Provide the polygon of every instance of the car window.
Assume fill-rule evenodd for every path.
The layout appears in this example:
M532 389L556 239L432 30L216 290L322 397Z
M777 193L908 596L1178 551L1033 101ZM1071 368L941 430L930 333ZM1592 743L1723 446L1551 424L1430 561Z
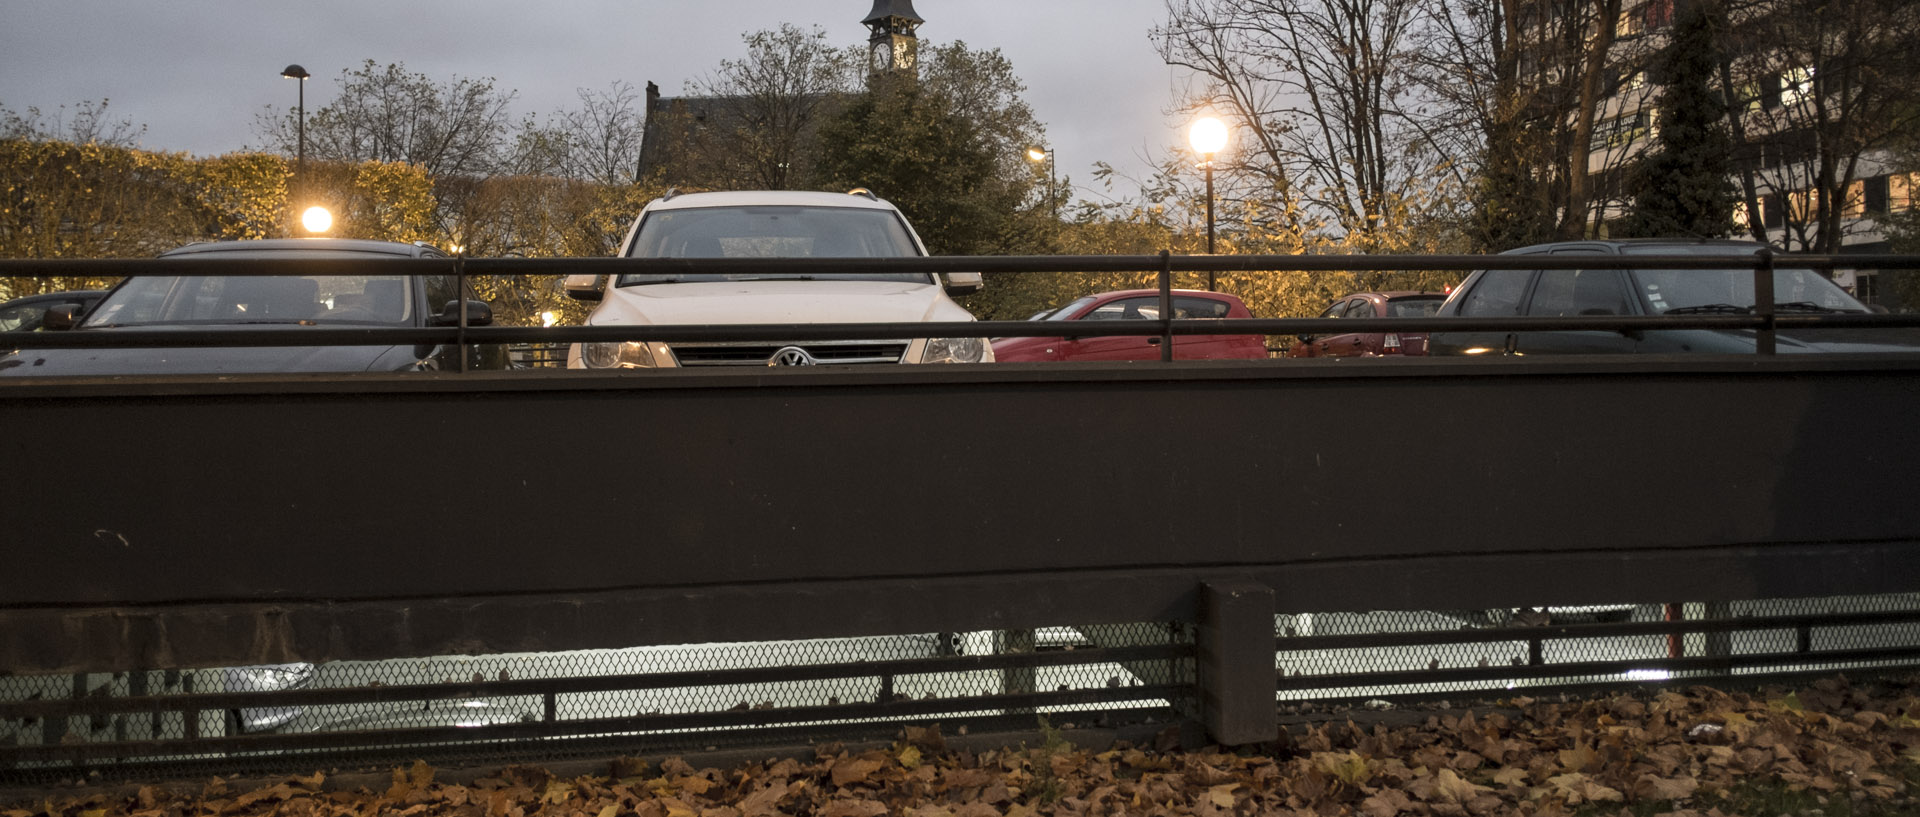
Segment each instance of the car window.
M412 296L406 289L406 276L141 276L129 279L97 306L83 323L84 328L179 324L239 324L305 322L319 324L395 324L410 321Z
M1336 301L1321 313L1320 317L1325 318L1338 318L1343 317L1348 304L1346 300Z
M1536 316L1621 315L1630 314L1618 272L1613 270L1541 270L1525 314Z
M1157 296L1147 296L1121 299L1102 304L1086 315L1080 320L1159 320L1160 310Z
M41 324L43 315L49 309L63 304L51 302L41 302L42 303L27 304L0 310L0 331L28 331L37 330Z
M1435 315L1445 299L1441 295L1430 297L1404 297L1391 299L1387 303L1388 317L1407 318L1429 317Z
M1088 305L1098 299L1094 296L1088 296L1076 300L1062 307L1048 315L1045 319L1051 321L1067 320L1071 318Z
M892 210L851 207L779 205L761 205L656 210L645 215L626 256L638 258L894 258L919 256L919 250L901 218ZM621 275L617 286L663 283L803 277L801 273L781 274L758 273L716 274L649 273ZM920 273L808 273L804 277L846 280L877 280L932 284L932 276Z
M1350 318L1373 318L1378 316L1375 307L1371 300L1364 298L1359 298L1350 302L1343 316Z
M1174 297L1172 301L1176 319L1215 319L1226 318L1231 308L1229 304L1223 301L1197 297Z
M1484 270L1471 290L1464 297L1460 311L1460 316L1473 317L1500 317L1517 315L1527 283L1533 274L1533 270Z

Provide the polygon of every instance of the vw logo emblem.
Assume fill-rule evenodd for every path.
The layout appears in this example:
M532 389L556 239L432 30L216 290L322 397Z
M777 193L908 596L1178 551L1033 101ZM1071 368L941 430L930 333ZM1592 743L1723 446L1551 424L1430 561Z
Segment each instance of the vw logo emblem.
M779 349L768 361L768 366L809 366L816 365L817 361L805 350L799 347L790 346Z

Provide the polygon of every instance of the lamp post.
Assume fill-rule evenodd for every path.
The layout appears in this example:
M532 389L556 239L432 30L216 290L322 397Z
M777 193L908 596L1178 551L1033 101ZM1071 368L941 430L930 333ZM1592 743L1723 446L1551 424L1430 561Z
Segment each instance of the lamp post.
M281 73L281 77L295 79L298 87L297 142L297 153L295 179L296 198L304 198L304 83L311 75L299 64L289 64Z
M1027 157L1034 162L1046 162L1049 170L1049 198L1052 204L1054 218L1057 222L1059 218L1060 202L1057 193L1057 165L1053 148L1034 146L1027 149Z
M1202 166L1205 170L1206 194L1207 254L1215 253L1215 233L1213 168L1215 155L1225 147L1229 134L1227 125L1219 119L1209 116L1194 121L1190 127L1189 134L1190 145L1202 158ZM1208 275L1208 291L1215 291L1215 272L1209 270Z

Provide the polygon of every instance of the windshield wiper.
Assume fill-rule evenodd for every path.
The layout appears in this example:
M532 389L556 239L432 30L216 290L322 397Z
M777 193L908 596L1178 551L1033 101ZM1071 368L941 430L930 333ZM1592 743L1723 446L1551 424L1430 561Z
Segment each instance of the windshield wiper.
M1663 314L1671 315L1682 314L1704 314L1708 313L1723 314L1746 314L1751 312L1751 307L1720 303L1721 304L1712 304L1677 307L1666 310Z
M1775 310L1832 313L1855 312L1859 310L1828 307L1809 301L1797 301L1795 302L1782 302L1774 304Z

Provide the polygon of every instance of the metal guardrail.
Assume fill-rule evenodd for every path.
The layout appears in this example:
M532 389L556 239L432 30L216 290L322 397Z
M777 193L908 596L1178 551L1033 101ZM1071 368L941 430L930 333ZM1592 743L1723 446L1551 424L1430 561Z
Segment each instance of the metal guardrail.
M1161 360L1172 362L1174 336L1233 334L1291 335L1343 331L1556 331L1565 330L1752 329L1758 332L1757 354L1773 354L1775 333L1783 329L1920 327L1920 314L1890 315L1781 314L1774 311L1772 270L1780 268L1920 269L1920 255L1798 255L1763 252L1751 256L1651 255L1367 255L1345 256L1271 255L1040 256L812 259L639 259L617 258L516 259L449 258L348 261L313 259L259 260L207 259L0 260L0 277L102 277L166 272L253 276L363 273L368 264L420 274L455 275L464 291L466 278L485 275L614 274L892 273L1009 272L1157 272L1162 315L1171 315L1171 280L1174 272L1539 269L1753 269L1756 305L1752 315L1598 316L1541 318L1159 319L1086 323L1073 327L1075 336L1162 336ZM795 340L852 340L945 336L1024 337L1058 335L1059 327L1031 321L743 325L663 325L571 327L471 327L462 326L414 329L321 327L291 335L281 330L231 330L201 333L126 329L110 333L42 332L7 341L16 348L207 347L418 344L563 343L626 341Z

